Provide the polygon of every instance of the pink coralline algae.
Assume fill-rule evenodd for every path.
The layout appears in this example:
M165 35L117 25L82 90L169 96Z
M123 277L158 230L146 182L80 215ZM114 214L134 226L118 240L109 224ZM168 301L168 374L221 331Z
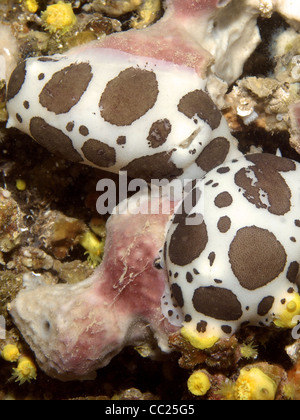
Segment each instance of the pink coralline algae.
M111 48L129 53L138 56L150 56L153 58L170 62L180 65L187 65L196 69L200 77L205 77L207 66L212 60L212 57L208 51L201 47L202 36L203 32L199 27L202 26L206 27L208 17L218 6L221 2L217 0L168 0L165 15L159 22L141 31L136 31L132 30L121 34L113 34L105 38L98 44L103 48Z
M168 335L178 329L169 323L162 313L161 301L166 285L166 274L164 270L155 268L155 261L159 256L159 250L163 245L166 224L171 216L165 211L170 203L165 199L166 208L159 212L158 199L156 199L157 214L113 214L107 223L107 240L103 262L88 279L75 285L60 284L52 286L47 285L22 290L15 301L11 303L11 313L33 351L41 368L50 376L65 380L92 378L95 370L108 364L113 357L127 345L142 345L151 341L150 337L154 336L162 350L168 352ZM138 207L146 209L148 204L148 193L142 197L142 203ZM135 202L131 198L130 207L135 209Z

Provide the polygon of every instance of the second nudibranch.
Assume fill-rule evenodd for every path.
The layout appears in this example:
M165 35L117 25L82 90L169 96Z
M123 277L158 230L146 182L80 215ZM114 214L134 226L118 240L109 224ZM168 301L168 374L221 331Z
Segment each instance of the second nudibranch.
M300 260L299 256L300 228L299 212L300 204L300 164L294 161L268 154L253 154L234 160L211 171L201 180L197 182L194 188L177 209L169 225L164 248L164 260L168 275L172 297L184 320L181 332L184 337L190 341L192 345L200 349L210 348L221 338L228 338L243 325L268 326L273 323L279 328L292 328L297 325L300 313L299 276Z

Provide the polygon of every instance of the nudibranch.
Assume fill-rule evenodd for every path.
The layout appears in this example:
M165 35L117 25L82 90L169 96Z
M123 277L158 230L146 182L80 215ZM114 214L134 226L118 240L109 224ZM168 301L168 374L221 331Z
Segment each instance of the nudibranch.
M200 178L212 167L206 162L215 156L213 165L221 164L224 160L238 156L237 143L230 133L225 119L206 91L205 71L212 58L186 30L184 24L198 18L198 23L218 6L218 1L173 1L167 2L168 7L164 19L144 30L134 30L108 36L104 40L71 50L65 56L57 55L46 57L30 58L20 64L11 75L7 93L8 127L15 127L28 134L51 152L60 154L69 160L83 163L113 172L126 171L130 178L153 179Z
M300 229L299 211L300 207L300 164L294 161L268 154L254 154L237 159L213 169L201 180L197 182L193 189L176 210L168 228L164 250L164 262L168 275L173 299L182 312L183 321L182 334L196 347L202 349L211 347L221 338L228 338L243 325L269 326L272 322L279 327L291 328L297 324L294 317L300 314L300 297L298 293L299 281L298 275L300 259L299 255Z

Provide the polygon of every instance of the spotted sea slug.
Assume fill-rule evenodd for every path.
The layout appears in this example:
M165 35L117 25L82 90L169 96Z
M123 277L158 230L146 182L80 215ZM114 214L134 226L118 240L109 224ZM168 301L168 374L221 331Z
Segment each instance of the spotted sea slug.
M164 259L173 298L183 315L182 335L196 347L202 349L211 347L221 338L229 337L243 325L269 326L272 322L281 327L291 328L296 325L292 319L300 313L298 286L300 227L299 213L300 205L300 165L294 161L268 154L253 154L229 162L210 171L202 180L198 181L191 192L179 206L170 222L164 248Z
M186 20L201 22L219 3L215 0L206 2L169 0L165 17L153 26L143 30L132 30L125 33L108 36L104 40L71 50L66 56L56 55L49 57L30 58L20 64L13 73L8 84L7 105L9 116L7 127L15 127L28 134L52 152L61 154L69 160L99 167L111 172L127 171L129 177L146 179L199 178L214 166L239 155L236 141L232 136L222 115L206 91L205 72L213 57L185 30ZM183 2L186 8L182 10Z

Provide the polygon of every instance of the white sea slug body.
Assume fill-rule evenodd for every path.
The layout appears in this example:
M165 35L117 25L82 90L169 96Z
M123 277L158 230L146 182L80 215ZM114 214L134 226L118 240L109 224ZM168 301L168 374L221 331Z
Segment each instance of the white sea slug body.
M13 73L8 86L7 108L9 113L8 127L13 126L28 134L53 153L58 153L75 162L81 162L117 173L121 170L128 172L128 176L148 180L166 178L170 180L181 177L201 177L207 170L207 155L214 156L215 165L223 162L229 154L237 155L236 142L231 135L223 117L205 90L205 80L201 79L194 69L169 62L134 55L106 48L91 47L67 57L58 55L50 57L31 58L20 64Z
M267 154L256 154L247 156L216 168L196 184L191 193L179 207L172 218L166 238L164 256L173 298L182 311L184 319L182 332L196 347L203 348L210 347L220 338L229 337L243 325L269 325L275 320L275 325L293 327L292 317L299 314L299 300L297 278L300 260L299 254L300 232L299 210L300 206L300 165L293 161ZM291 310L289 321L281 323L277 320L284 319L286 310Z

